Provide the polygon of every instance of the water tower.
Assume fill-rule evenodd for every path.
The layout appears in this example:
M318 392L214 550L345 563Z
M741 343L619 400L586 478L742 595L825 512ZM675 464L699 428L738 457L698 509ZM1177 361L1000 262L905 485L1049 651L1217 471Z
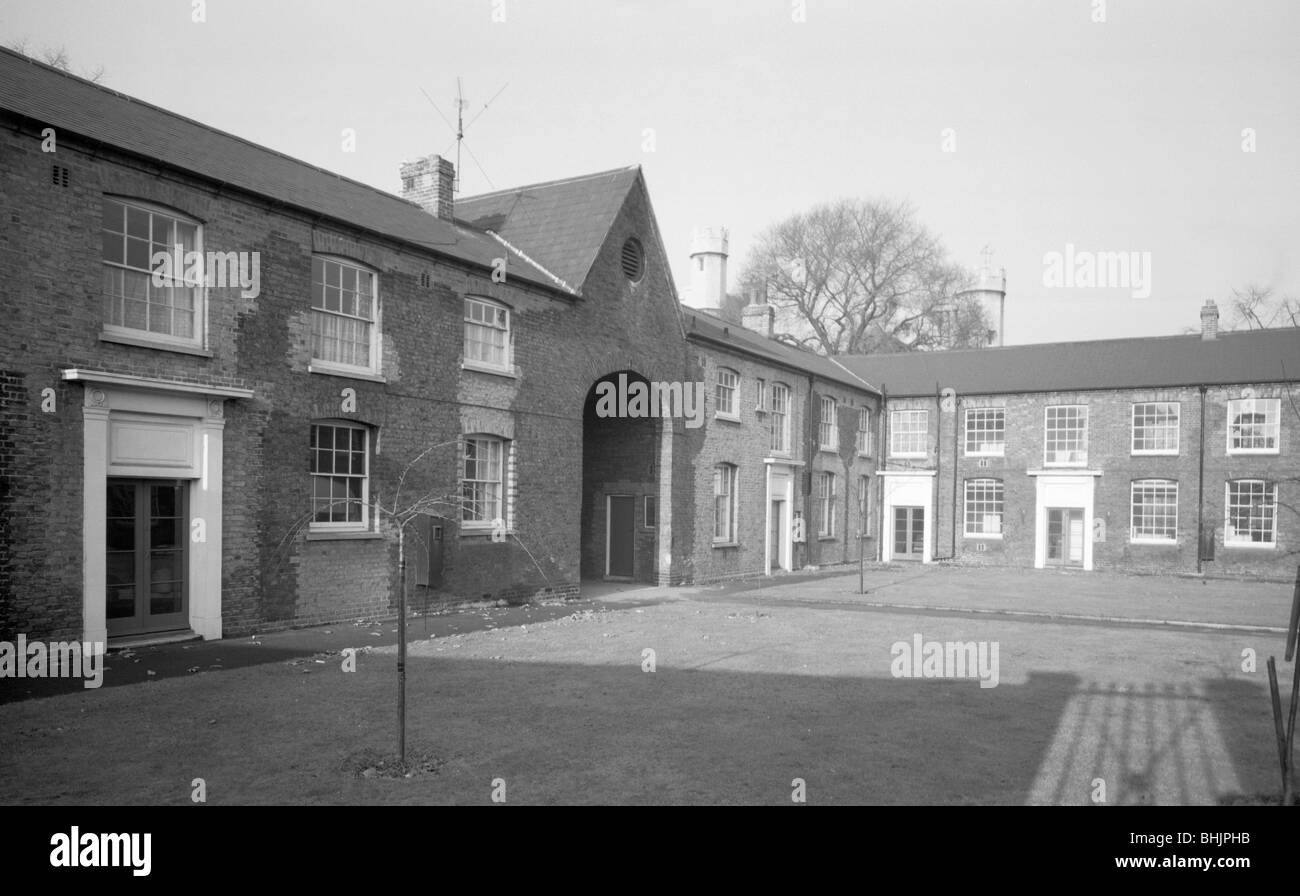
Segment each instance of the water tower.
M690 259L691 275L688 305L697 309L717 314L722 310L726 297L727 280L728 232L726 228L718 226L696 228L693 233Z
M983 262L970 283L957 293L956 299L975 299L982 305L995 329L991 330L988 345L1002 347L1004 336L1004 311L1006 292L1006 282L1005 267L995 272L991 265L991 250L986 246L982 252Z

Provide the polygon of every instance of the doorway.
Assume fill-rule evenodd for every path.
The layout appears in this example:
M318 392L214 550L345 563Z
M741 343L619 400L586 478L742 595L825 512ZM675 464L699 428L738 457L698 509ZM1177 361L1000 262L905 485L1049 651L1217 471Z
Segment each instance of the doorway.
M906 560L922 560L924 553L924 532L925 508L920 506L894 506L893 511L893 549L891 559Z
M107 632L111 636L180 630L188 628L188 602L186 516L186 486L182 480L147 480L107 478L106 548L106 602Z
M1047 515L1046 562L1053 565L1082 567L1084 563L1084 512L1082 508L1048 507Z
M606 574L607 578L632 579L634 574L635 504L635 497L631 495L608 495L607 500L607 559Z

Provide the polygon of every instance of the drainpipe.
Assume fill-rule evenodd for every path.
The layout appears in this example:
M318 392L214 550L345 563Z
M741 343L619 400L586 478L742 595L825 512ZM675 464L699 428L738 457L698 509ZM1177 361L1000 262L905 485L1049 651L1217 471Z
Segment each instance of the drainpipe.
M821 552L817 524L812 511L815 504L813 494L815 487L813 471L813 465L817 455L815 440L817 435L813 422L815 376L809 374L807 402L805 412L806 474L807 488L805 494L805 543L807 547L806 564L813 564L813 547L816 543L817 562L821 563ZM820 408L815 411L820 414Z
M1207 386L1203 384L1198 387L1200 404L1200 420L1198 462L1198 521L1196 550L1198 575L1203 572L1202 559L1202 545L1204 529L1204 493L1205 449L1205 410Z
M938 511L938 504L939 498L938 491L941 480L941 467L942 447L941 440L942 418L942 403L939 383L936 382L935 400L936 404L936 422L935 485L933 501L932 515L932 562L941 559L938 555L939 526Z
M951 536L951 546L949 559L955 559L956 555L958 508L958 462L960 433L959 429L960 411L960 398L954 398L953 439L953 476L952 499Z
M882 383L878 425L879 437L876 448L876 463L877 471L883 471L885 467L885 453L887 449L888 430L887 387ZM883 495L886 479L877 475L876 504L878 527L876 562L883 562L883 550L884 540L887 536L886 531L886 522L883 516ZM892 533L892 526L888 532Z

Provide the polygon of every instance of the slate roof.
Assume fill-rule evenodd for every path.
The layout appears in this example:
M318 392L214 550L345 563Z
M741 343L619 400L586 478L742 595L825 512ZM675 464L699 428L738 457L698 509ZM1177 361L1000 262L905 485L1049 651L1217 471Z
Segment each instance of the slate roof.
M405 199L317 167L38 62L0 46L0 106L35 123L152 160L316 214L430 250L441 255L487 269L504 252L501 242L481 229L437 218ZM560 227L567 235L563 243L544 242L541 255L559 260L570 251L587 260L587 271L605 233L596 233L619 192L615 189L590 202L591 219L582 228L563 220ZM573 274L582 262L561 264L572 287L566 289L530 263L511 265L512 276L554 290L575 294L582 281ZM519 236L514 253L526 259L532 253L528 240L543 227L533 220L531 229L512 224ZM525 196L537 189L548 195L550 184L510 191Z
M879 389L825 357L763 336L742 326L683 305L687 338L710 342L775 364L805 372L836 383L877 394Z
M513 246L520 247L531 258L575 290L580 288L589 273L609 229L640 174L639 165L456 199L456 217L474 228L491 231Z
M951 387L966 394L1096 390L1300 381L1300 327L1220 333L1215 340L1204 341L1200 334L1037 344L980 349L877 355L846 355L835 358L842 366L884 389L890 397L933 396L937 387Z

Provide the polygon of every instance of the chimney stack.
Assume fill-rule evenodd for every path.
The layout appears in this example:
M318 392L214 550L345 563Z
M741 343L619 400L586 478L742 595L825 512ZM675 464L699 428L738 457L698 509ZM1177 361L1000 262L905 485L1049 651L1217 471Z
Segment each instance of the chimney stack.
M402 161L400 169L402 184L402 197L418 204L426 211L442 219L450 221L454 215L453 193L455 176L454 167L450 161L436 154L413 161Z
M775 310L771 305L767 304L765 292L755 290L749 294L749 303L742 310L742 324L745 328L758 333L770 339L774 337L774 322Z
M1211 341L1217 339L1219 314L1216 303L1212 300L1207 300L1202 308L1200 313L1202 329L1201 335L1202 341Z

